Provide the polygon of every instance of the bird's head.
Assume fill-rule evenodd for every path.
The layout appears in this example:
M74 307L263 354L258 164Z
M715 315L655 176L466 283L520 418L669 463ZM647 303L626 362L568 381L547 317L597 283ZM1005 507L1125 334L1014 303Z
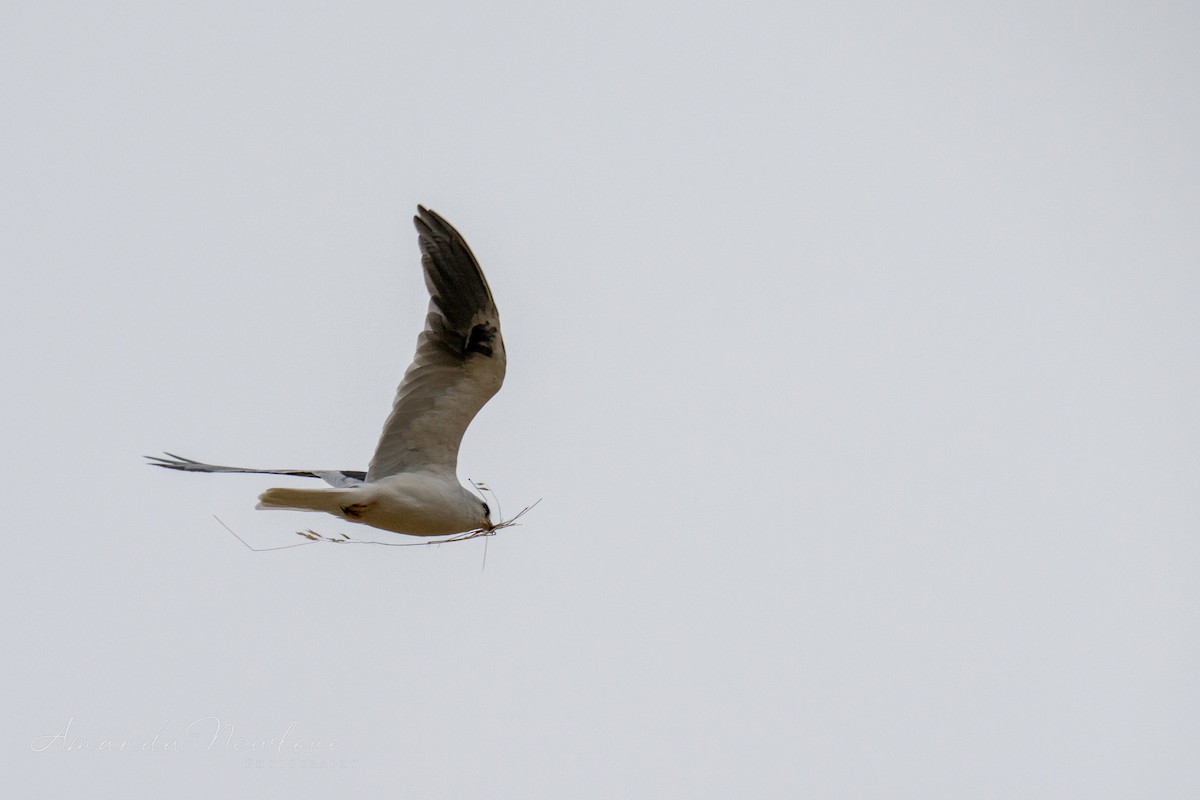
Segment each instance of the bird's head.
M499 499L490 489L487 485L477 481L470 481L479 497L471 496L477 507L480 521L473 532L474 536L485 535L493 535L500 530L515 525L521 517L539 503L540 499L531 505L523 509L511 518L507 520L503 518L503 512L499 508ZM484 498L485 494L493 498L498 507L498 521L492 521L490 506Z

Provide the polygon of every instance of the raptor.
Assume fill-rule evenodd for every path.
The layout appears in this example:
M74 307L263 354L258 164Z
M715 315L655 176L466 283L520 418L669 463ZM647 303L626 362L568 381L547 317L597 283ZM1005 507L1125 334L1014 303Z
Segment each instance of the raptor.
M425 327L419 336L413 361L405 373L367 470L254 469L207 464L165 452L163 457L145 457L155 466L189 472L267 474L319 478L330 488L270 488L260 495L257 508L316 511L388 531L418 536L439 536L504 526L493 522L488 504L461 484L457 476L457 459L462 437L479 410L501 388L506 370L506 356L497 309L485 276L465 240L444 218L420 205L414 218L426 285L430 295Z

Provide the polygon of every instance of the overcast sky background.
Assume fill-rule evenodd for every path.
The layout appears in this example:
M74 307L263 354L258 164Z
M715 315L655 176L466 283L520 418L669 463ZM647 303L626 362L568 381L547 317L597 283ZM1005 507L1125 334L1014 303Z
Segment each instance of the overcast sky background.
M3 445L4 781L25 797L125 790L126 796L1084 798L1200 795L1200 320L1200 7L1193 3L1061 3L989 3L337 3L6 3L0 24ZM277 481L150 470L140 456L165 450L207 461L261 467L365 468L423 321L426 300L411 217L420 201L461 229L485 268L500 307L509 354L508 381L466 435L459 474L491 483L509 514L543 497L524 525L489 540L427 548L313 546L255 555L226 534L214 514L260 546L291 543L297 527L350 528L330 518L253 511L256 494ZM159 733L158 752L97 752L104 739L139 746ZM239 752L234 744L281 738L289 752ZM67 726L93 749L68 751L51 737Z

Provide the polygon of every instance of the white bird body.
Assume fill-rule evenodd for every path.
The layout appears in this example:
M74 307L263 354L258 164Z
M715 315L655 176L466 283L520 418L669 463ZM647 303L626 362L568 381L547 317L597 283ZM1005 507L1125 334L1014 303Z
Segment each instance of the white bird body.
M353 489L270 488L260 496L257 508L320 511L387 531L422 536L444 535L488 527L490 523L486 510L482 509L479 497L462 487L455 476L431 473L409 472L386 477Z
M265 470L214 465L166 454L169 458L149 457L154 465L180 471L262 473L321 478L335 489L272 488L261 494L257 508L319 511L384 530L418 536L432 536L495 529L487 504L462 486L456 475L458 450L465 431L479 410L501 388L506 370L506 354L500 330L499 316L484 274L462 236L437 214L419 206L414 222L418 231L425 280L430 296L425 328L419 336L414 360L405 372L368 470Z

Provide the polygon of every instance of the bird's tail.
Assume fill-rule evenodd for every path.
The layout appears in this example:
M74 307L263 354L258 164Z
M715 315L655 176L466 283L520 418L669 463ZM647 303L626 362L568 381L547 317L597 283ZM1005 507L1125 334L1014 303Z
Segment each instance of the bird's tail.
M260 495L256 509L284 509L327 512L339 516L343 516L343 506L349 503L347 495L353 494L354 490L340 489L320 489L270 488Z

